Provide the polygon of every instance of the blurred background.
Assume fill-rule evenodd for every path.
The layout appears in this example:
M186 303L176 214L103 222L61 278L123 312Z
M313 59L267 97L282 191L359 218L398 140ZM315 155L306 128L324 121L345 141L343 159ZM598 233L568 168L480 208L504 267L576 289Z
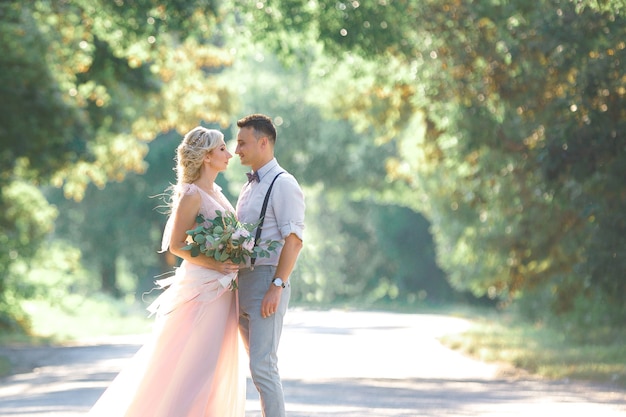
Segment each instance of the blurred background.
M166 217L160 196L174 180L174 151L185 132L199 124L222 130L233 152L237 119L255 111L272 116L278 128L277 159L299 179L307 198L306 244L294 273L292 304L313 307L393 308L409 311L461 303L495 311L515 311L518 320L557 328L576 338L611 344L624 334L626 311L626 46L625 1L563 0L390 0L352 1L296 0L32 0L4 0L0 6L0 333L63 334L72 315L94 320L83 331L115 332L117 324L102 318L142 314L157 276L173 269L173 259L157 253ZM234 203L243 183L245 170L236 157L218 181Z

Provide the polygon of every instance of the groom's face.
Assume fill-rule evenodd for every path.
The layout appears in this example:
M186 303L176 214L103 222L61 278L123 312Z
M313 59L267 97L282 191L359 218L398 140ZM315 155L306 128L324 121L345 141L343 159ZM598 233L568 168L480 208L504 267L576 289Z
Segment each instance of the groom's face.
M255 137L253 128L249 127L245 127L240 129L237 136L237 146L235 152L240 158L242 165L247 166L251 166L254 170L260 158L261 154L261 146L260 148L262 138L259 140Z

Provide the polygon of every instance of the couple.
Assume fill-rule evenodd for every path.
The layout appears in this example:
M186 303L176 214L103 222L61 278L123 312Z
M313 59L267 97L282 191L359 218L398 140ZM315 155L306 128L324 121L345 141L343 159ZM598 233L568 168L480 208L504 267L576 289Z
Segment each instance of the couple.
M222 132L198 127L188 132L177 149L177 181L172 198L172 210L163 238L163 247L184 260L172 277L159 281L159 285L167 288L149 308L157 317L152 339L139 350L128 366L116 378L90 411L88 416L127 417L243 417L245 413L245 378L239 367L239 333L249 354L252 379L260 395L264 417L285 417L283 393L277 366L277 348L290 295L289 278L301 249L304 224L304 199L302 191L294 177L283 170L274 157L276 131L270 117L254 114L239 120L236 152L243 164L252 168L252 177L243 187L237 203L236 213L240 222L257 223L266 194L274 178L280 173L271 190L260 241L277 240L283 244L267 258L259 258L253 266L216 261L203 255L194 258L185 249L186 231L194 228L198 212L209 218L215 217L217 211L236 211L214 182L219 172L225 171L233 155L227 150ZM238 274L238 291L232 291L218 281L225 276Z

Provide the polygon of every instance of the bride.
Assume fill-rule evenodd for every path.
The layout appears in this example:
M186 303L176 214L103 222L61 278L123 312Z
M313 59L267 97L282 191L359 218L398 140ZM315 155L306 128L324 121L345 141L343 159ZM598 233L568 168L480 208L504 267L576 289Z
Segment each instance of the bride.
M236 277L238 266L230 262L219 262L202 255L193 258L190 252L182 249L186 245L187 231L195 227L198 213L209 219L216 217L216 211L235 211L214 181L218 174L226 169L232 154L227 150L222 132L198 126L186 134L177 149L176 160L177 181L172 198L172 210L163 238L162 248L183 259L182 263L173 276L159 281L159 285L167 288L148 309L156 315L155 329L150 339L131 360L129 365L115 379L89 412L88 416L127 417L243 417L245 401L245 378L239 366L239 343L237 294L222 283L225 276Z

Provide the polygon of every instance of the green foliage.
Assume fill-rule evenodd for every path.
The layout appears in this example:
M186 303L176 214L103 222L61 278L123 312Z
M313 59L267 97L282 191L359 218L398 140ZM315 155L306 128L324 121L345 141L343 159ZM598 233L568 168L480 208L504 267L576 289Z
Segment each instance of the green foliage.
M0 140L2 147L0 154L0 184L4 185L9 181L13 170L18 163L22 164L22 171L26 173L29 179L49 176L69 163L76 162L78 154L85 154L86 159L92 157L85 151L88 133L86 125L74 107L65 98L60 85L56 82L53 69L48 66L46 59L49 50L54 47L51 40L39 26L35 18L28 8L23 11L21 1L7 1L0 4L0 42L3 46L3 52L0 58L0 94L3 98L0 102Z
M307 207L305 244L294 275L292 298L296 301L316 303L362 300L372 301L385 300L417 302L448 299L452 296L441 272L434 263L434 252L427 224L423 217L384 201L384 196L390 187L386 172L387 159L398 154L394 143L375 144L373 129L364 129L358 132L345 120L336 120L323 114L334 104L324 99L334 95L303 68L286 68L264 49L255 49L254 59L239 60L224 76L235 80L240 89L246 93L242 98L242 113L261 112L271 115L278 124L277 157L281 164L296 176L305 189ZM238 172L230 170L224 174L233 183L241 183ZM347 90L344 95L357 94L357 91ZM257 68L258 62L263 62L262 68Z
M51 180L57 186L64 185L66 195L80 199L88 182L92 181L101 187L110 179L121 180L128 171L144 172L143 159L147 150L145 143L160 133L174 129L185 131L204 120L225 122L229 104L228 89L211 80L209 73L229 64L229 57L216 46L216 4L207 0L163 2L148 0L133 3L132 8L122 2L37 0L26 4L16 1L3 2L1 7L0 36L6 51L0 61L4 109L0 108L3 128L0 132L0 141L7 146L2 149L0 180L11 181L16 161L22 161L23 165L20 175L44 184Z
M101 189L110 180L122 181L129 172L141 173L146 171L144 159L148 150L147 143L161 133L178 129L185 131L205 120L226 124L232 104L228 87L215 82L214 74L230 63L230 55L219 48L218 3L210 0L174 1L141 0L136 2L79 0L71 2L56 0L39 0L24 2L10 0L0 3L0 41L4 48L0 62L0 144L0 185L2 189L0 208L10 209L22 201L7 192L13 183L28 181L35 185L63 187L64 196L81 200L91 182ZM79 225L87 234L72 233L83 246L87 262L94 262L100 270L104 288L112 292L117 291L116 276L120 250L136 256L135 264L151 265L154 260L124 246L125 236L120 229L129 224L122 220L110 231L100 219L109 219L110 199L91 212L73 211L73 226ZM20 294L4 284L13 280L18 260L22 269L41 244L43 231L28 235L19 245L14 239L22 226L39 222L37 214L43 203L24 210L16 226L8 210L0 210L0 236L6 236L0 245L0 298L17 306Z
M251 258L260 258L267 257L279 247L280 242L268 240L258 242L255 246L255 237L253 233L260 222L252 224L239 222L236 218L234 213L217 210L215 218L207 219L200 213L196 219L197 226L186 232L192 241L181 250L190 250L192 257L203 255L221 262L229 260L236 264L244 264Z
M146 184L136 181L136 177L132 176L124 183L112 183L102 191L93 186L88 187L82 202L67 200L57 192L50 190L50 197L59 207L62 213L55 232L57 238L78 242L82 252L84 265L99 275L103 291L113 294L120 295L117 285L117 258L123 254L129 258L136 257L135 262L138 272L143 270L138 268L144 262L149 262L146 257L151 255L149 249L156 251L156 245L135 244L136 235L146 236L141 227L148 229L155 216L146 201L150 199L133 187ZM143 209L142 217L136 214Z
M608 12L614 15L618 15L622 11L626 9L626 0L576 0L576 7L578 11L583 11L587 8L601 11Z
M197 125L201 119L224 121L228 103L227 89L212 81L208 73L228 64L228 56L215 46L216 22L212 2L204 1L165 3L148 0L128 4L105 1L84 1L74 2L38 1L33 3L32 14L39 27L54 41L47 58L66 101L80 113L80 117L89 127L87 134L89 155L79 155L81 161L57 172L53 179L55 185L64 185L66 195L79 199L89 180L101 187L110 179L121 180L128 171L144 172L143 162L147 149L145 142L151 140L160 133L175 129L183 132Z
M46 236L52 229L53 222L57 215L56 209L49 205L39 190L30 184L17 181L0 188L0 226L3 232L0 236L0 247L5 249L0 252L0 330L12 328L19 326L28 327L28 318L20 308L18 300L25 295L26 289L22 283L31 259L35 256L39 247L45 247Z
M149 144L149 151L146 159L147 169L145 175L129 174L124 181L111 183L101 190L93 186L88 187L82 201L67 200L58 190L48 189L48 198L60 209L54 237L80 243L83 265L93 274L100 277L100 289L113 294L121 295L118 278L122 271L117 268L121 259L137 279L138 293L152 289L152 278L162 273L167 266L163 256L156 253L160 248L162 232L167 218L164 203L157 198L175 179L173 170L175 149L181 139L177 134L161 135Z
M542 308L561 314L580 308L581 298L609 304L611 321L621 324L626 313L626 290L623 278L625 248L623 214L625 207L624 171L626 153L623 66L626 52L624 20L619 13L624 1L523 1L439 1L431 0L366 4L362 2L325 4L299 1L276 1L250 12L260 24L279 33L278 39L311 35L326 55L309 64L311 80L326 94L315 94L335 116L349 119L361 132L371 131L381 143L395 143L399 155L387 155L387 172L395 182L385 197L424 212L433 225L439 263L456 289L505 301L537 290L549 295ZM284 49L285 43L266 42L278 52L297 53L298 49Z
M454 83L458 114L449 114L452 123L447 126L438 123L440 131L433 139L425 138L430 153L442 155L430 162L456 166L453 188L446 187L448 200L438 203L435 211L451 211L436 223L448 245L465 247L471 263L477 262L482 268L463 278L464 256L448 258L447 270L459 288L466 282L475 290L504 295L515 294L519 289L546 286L555 289L551 304L555 312L572 311L576 297L598 292L622 312L613 317L618 323L626 305L622 276L623 261L616 255L602 255L616 249L598 243L607 239L618 246L620 241L596 234L605 221L620 236L625 229L614 213L623 209L623 181L624 154L626 142L620 134L624 129L623 83L618 68L626 47L621 40L624 22L590 13L574 14L574 10L566 5L554 11L550 4L531 10L509 2L508 7L458 11L459 27L451 26L450 30L464 33L468 17L484 28L475 40L457 46L477 53L459 58L441 51L439 55L447 65L463 72L462 84ZM461 217L460 234L449 233L449 221L455 208L466 211L468 218ZM483 62L489 62L489 72L477 78L475 70ZM483 257L485 246L489 255L493 260Z
M443 272L437 265L434 244L429 230L430 224L423 216L407 208L389 205L376 207L373 215L377 217L374 223L374 228L377 232L376 243L385 260L381 267L383 276L387 276L390 282L397 286L400 294L404 294L410 302L418 298L441 301L449 301L455 298Z
M203 121L228 127L234 113L264 112L272 116L279 128L277 155L283 166L296 175L307 191L307 242L296 273L303 283L295 299L326 302L356 296L391 300L451 296L444 274L453 288L507 303L517 298L539 317L546 312L569 313L568 323L622 323L626 313L625 258L626 160L626 94L622 66L626 58L624 1L428 0L335 3L292 0L261 2L170 1L144 0L134 2L37 0L32 2L5 1L0 6L0 39L6 50L0 58L0 143L0 290L6 307L20 295L19 277L52 225L51 207L28 188L29 202L11 187L53 184L84 204L64 201L60 193L49 193L61 213L55 234L79 243L85 268L99 272L103 288L116 293L120 264L137 277L156 276L167 263L155 255L165 218L149 197L161 194L172 180L173 150L181 133ZM237 194L243 168L229 170L221 180L232 199Z
M552 379L571 379L591 381L626 387L626 364L624 346L626 335L624 331L602 325L597 331L583 336L580 329L569 327L565 328L558 325L529 323L511 312L503 315L494 315L481 312L480 317L473 320L473 326L463 334L446 336L441 340L445 345L462 351L484 361L510 365L517 370L527 371L540 376Z

